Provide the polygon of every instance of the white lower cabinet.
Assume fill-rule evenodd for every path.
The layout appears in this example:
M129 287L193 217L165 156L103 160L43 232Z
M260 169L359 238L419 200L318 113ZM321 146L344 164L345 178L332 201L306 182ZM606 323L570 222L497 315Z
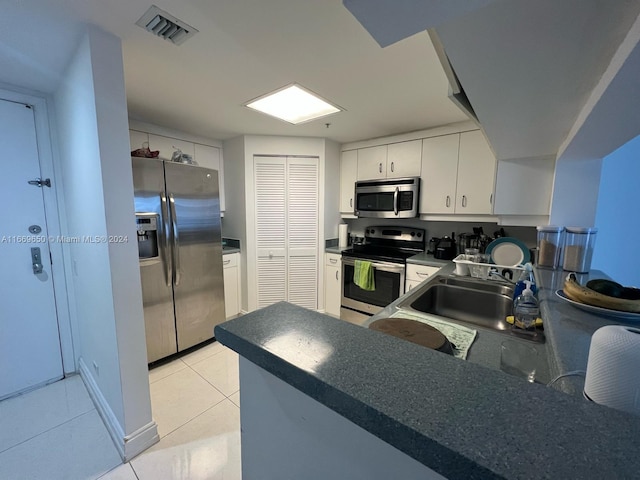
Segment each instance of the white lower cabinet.
M238 316L241 310L240 303L240 264L240 253L229 254L223 255L223 269L224 285L225 307L226 317L227 319Z
M325 312L328 314L336 317L340 317L340 312L342 289L341 255L337 254L327 253L325 255Z
M441 267L413 264L407 264L405 276L406 276L405 287L405 292L407 292L414 288L428 278L434 275L439 271Z

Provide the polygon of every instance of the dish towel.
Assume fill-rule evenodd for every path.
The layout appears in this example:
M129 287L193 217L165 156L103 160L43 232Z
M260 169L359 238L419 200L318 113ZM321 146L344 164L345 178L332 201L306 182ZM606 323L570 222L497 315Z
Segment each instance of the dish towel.
M453 347L453 356L465 360L469 350L477 335L477 330L472 329L443 320L438 317L427 314L415 314L405 310L400 309L389 317L393 318L398 317L407 318L431 325L445 335Z
M370 261L354 260L354 283L359 287L364 290L369 291L375 291L375 282L374 275L375 271Z

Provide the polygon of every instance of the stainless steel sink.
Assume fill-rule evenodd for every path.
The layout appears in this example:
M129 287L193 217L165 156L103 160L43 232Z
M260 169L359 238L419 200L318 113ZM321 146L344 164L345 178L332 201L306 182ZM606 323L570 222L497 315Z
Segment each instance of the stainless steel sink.
M492 280L484 280L451 276L437 275L424 285L413 291L401 302L397 306L404 309L435 315L478 326L538 342L544 342L544 335L540 332L519 331L506 322L505 318L512 313L514 285Z

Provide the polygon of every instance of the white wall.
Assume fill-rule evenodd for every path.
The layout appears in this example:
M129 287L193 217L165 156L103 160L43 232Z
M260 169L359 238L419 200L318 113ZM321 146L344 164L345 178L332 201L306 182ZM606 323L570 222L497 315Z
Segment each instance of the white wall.
M318 270L318 307L323 309L323 264L324 240L326 236L325 229L328 225L337 232L339 193L329 196L323 187L328 182L335 181L339 192L339 146L322 138L247 135L223 142L224 157L225 181L227 188L227 204L223 227L223 236L241 239L242 275L242 311L251 311L257 308L254 283L257 273L255 263L248 261L248 240L255 239L254 194L253 164L255 155L306 156L319 158L320 187L319 198L321 207L318 240L319 261ZM324 222L323 217L328 213L322 210L326 205L332 206L329 214L333 220ZM325 170L327 163L335 174L330 175Z
M599 230L597 235L592 267L603 271L619 283L640 288L640 274L638 256L635 250L638 246L640 237L640 213L638 209L640 197L640 135L604 158L603 162L598 204L595 223Z
M324 190L325 194L324 215L324 239L338 238L338 224L343 223L339 212L340 192L340 157L341 149L339 144L331 141L325 141L325 158L324 169L320 169L324 176Z
M225 216L222 220L222 233L224 237L239 239L241 247L241 311L247 311L247 258L246 213L245 186L244 137L237 137L223 142L225 181L226 209Z
M158 440L151 414L143 314L134 219L132 173L130 161L126 102L120 39L91 27L86 34L65 73L63 82L54 94L67 224L67 235L101 237L97 243L82 242L69 245L67 281L74 294L75 303L72 307L72 324L76 331L76 351L83 376L123 456L128 457ZM129 241L116 243L103 240L111 236L126 236Z

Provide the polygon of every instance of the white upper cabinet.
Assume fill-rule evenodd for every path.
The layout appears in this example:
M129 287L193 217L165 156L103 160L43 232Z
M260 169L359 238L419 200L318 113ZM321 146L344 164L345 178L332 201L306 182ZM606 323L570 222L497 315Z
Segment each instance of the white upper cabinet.
M358 150L343 151L341 155L340 176L340 212L346 214L354 214L354 201L355 183L357 179L358 163Z
M176 150L180 150L182 153L190 155L193 159L195 156L195 152L194 143L170 137L152 134L150 132L149 137L149 148L152 150L160 150L159 158L167 160L171 160L173 154Z
M386 174L387 178L395 178L420 176L421 172L421 162L422 140L415 140L411 141L388 144L387 157Z
M422 175L420 209L420 214L483 214L487 215L492 214L492 205L496 166L495 158L481 131L477 130L468 132L424 139L422 146Z
M358 149L357 154L357 180L383 179L387 177L387 145L383 145L379 146Z
M480 130L460 133L460 140L458 170L458 177L456 193L456 213L469 214L491 214L495 181L496 161L492 151Z
M221 156L221 149L216 147L199 144L194 144L194 159L198 165L207 168L213 169L218 171L220 206L221 213L225 211L225 197L224 174L224 165Z
M422 173L420 199L420 214L451 214L455 212L456 187L458 171L459 134L428 138L422 140Z
M397 178L415 176L420 176L421 170L421 153L422 145L421 140L415 140L411 141L383 145L357 149L357 180L369 180L391 178Z

